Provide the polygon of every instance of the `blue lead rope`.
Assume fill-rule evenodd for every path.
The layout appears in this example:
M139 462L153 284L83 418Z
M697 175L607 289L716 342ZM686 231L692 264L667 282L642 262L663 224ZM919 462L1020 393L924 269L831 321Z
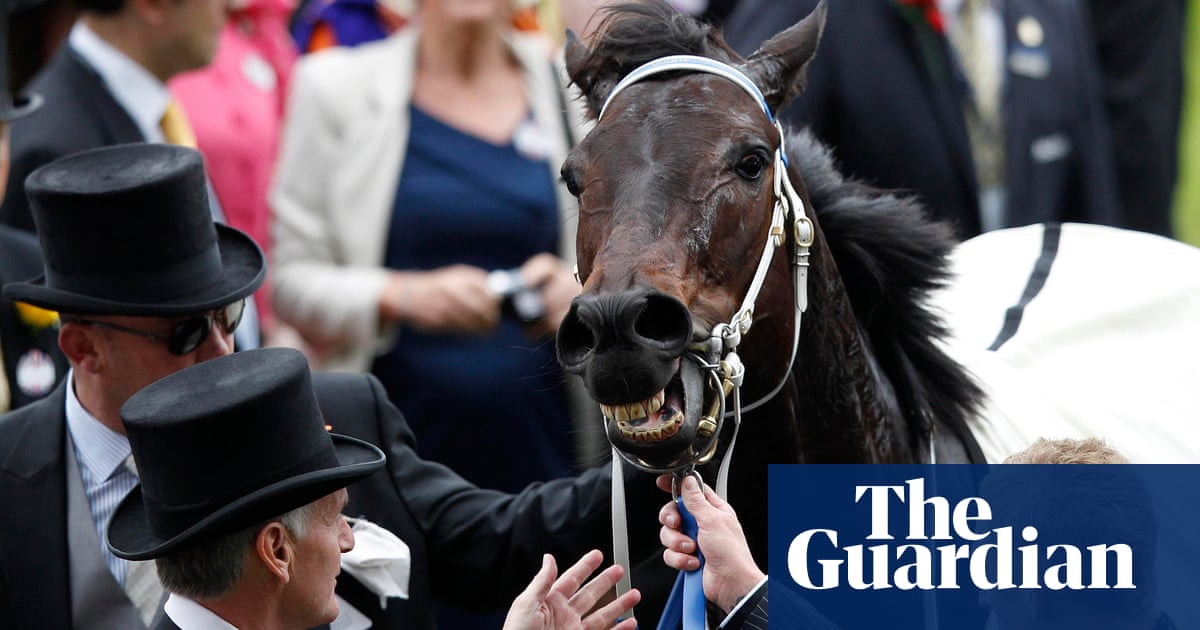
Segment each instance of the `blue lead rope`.
M705 598L702 581L702 572L705 559L697 546L697 555L700 560L700 567L694 570L680 572L675 582L656 630L679 630L681 621L683 630L702 630L706 627L705 610ZM682 520L682 531L695 541L698 534L698 527L695 519L685 507L682 497L677 497L676 501Z

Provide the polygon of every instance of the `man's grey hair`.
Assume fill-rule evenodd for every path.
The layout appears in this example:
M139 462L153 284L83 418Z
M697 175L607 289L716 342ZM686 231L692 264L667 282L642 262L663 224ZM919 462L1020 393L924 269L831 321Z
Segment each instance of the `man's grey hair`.
M156 560L156 568L163 586L166 590L194 600L206 600L220 597L233 590L242 577L246 560L260 531L271 522L280 521L292 537L299 539L306 536L308 525L315 503L309 503L275 518L241 530L189 546Z

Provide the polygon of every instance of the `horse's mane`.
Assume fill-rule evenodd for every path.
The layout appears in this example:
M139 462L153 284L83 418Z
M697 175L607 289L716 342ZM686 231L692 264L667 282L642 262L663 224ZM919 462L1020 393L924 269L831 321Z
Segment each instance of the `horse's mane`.
M608 81L615 82L642 64L667 55L690 54L717 59L728 63L739 61L740 57L725 43L718 30L704 23L677 12L664 1L649 2L630 2L610 5L601 10L606 14L589 43L591 51L585 63L574 75L575 82L587 98L590 110L596 113L602 104L595 95L606 94L612 86L599 84ZM669 78L670 73L658 78Z
M942 287L950 277L946 258L957 242L950 225L929 219L917 199L872 187L845 176L836 169L831 150L805 130L787 135L788 156L799 171L851 302L858 325L877 364L892 387L899 407L895 411L905 415L914 445L927 441L931 421L936 418L969 443L967 419L974 415L984 395L966 371L939 347L936 340L948 335L946 324L925 302L929 293Z

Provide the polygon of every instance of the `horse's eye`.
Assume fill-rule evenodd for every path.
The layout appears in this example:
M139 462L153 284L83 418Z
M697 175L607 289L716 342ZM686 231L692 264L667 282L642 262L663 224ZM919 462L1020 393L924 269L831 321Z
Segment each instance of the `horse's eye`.
M735 168L738 175L747 181L756 181L760 179L767 166L767 161L765 157L759 153L755 152L744 156Z
M560 171L560 174L570 194L577 198L580 196L581 190L575 169L569 167L568 164L564 164Z

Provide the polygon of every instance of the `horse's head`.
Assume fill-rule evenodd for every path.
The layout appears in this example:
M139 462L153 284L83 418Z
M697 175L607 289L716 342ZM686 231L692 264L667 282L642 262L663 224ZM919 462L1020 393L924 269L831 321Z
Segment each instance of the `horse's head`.
M573 81L582 89L597 125L564 162L561 176L579 200L578 262L583 288L559 330L558 353L566 370L582 377L592 397L600 403L611 443L653 469L671 469L713 447L717 427L711 421L721 386L709 387L710 374L690 358L689 348L707 342L715 328L734 319L755 279L756 264L769 243L782 166L776 156L783 138L772 114L802 87L805 67L815 50L824 23L824 4L800 23L780 33L743 61L712 30L673 12L664 2L613 7L589 46L569 37L566 62ZM683 68L640 74L622 82L635 68L660 57L680 54L716 59L742 76ZM754 315L792 342L791 293L772 297L779 309L759 303ZM788 373L787 348L771 366L751 366L761 392ZM778 279L789 271L782 252L769 270Z

